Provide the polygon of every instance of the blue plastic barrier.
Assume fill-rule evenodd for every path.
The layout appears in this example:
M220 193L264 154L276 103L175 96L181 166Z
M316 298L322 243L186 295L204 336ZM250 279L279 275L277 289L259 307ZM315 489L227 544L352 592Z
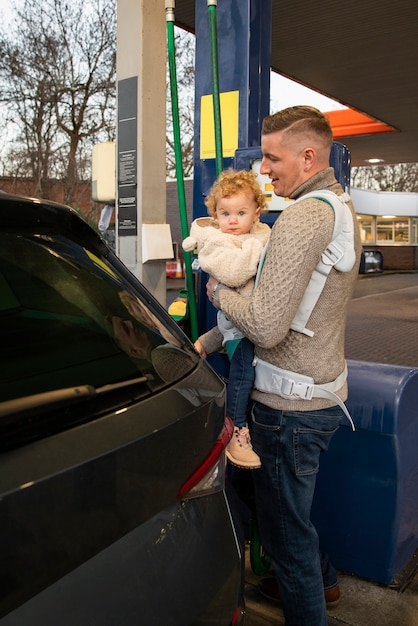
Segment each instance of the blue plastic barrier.
M336 568L361 577L386 584L392 582L408 563L418 546L418 368L414 368L356 361L348 361L349 396L347 404L356 426L354 433L348 425L342 425L333 438L329 449L322 457L311 517L319 533L322 548L329 553Z

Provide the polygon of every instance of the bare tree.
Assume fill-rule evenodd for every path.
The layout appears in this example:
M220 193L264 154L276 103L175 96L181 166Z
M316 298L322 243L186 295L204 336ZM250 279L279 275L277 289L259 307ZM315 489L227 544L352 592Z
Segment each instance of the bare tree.
M22 23L20 35L23 41L14 41L13 33L1 33L2 64L0 68L1 88L1 101L5 104L6 120L8 124L9 134L15 132L16 141L12 142L5 161L9 163L10 172L17 176L31 175L36 182L36 190L38 194L44 192L44 183L50 175L50 162L52 158L53 146L56 141L56 126L54 120L54 107L50 83L44 69L45 65L44 49L40 46L34 46L34 34L32 30L32 21L29 16L28 21ZM26 54L22 44L26 41L33 54Z
M351 171L351 186L378 191L418 192L418 163L401 163L399 164L353 167Z
M62 178L65 182L64 202L73 204L76 182L88 173L92 146L99 141L115 139L116 77L116 0L74 0L70 4L65 0L45 0L35 3L30 0L23 0L22 8L15 8L15 18L10 32L0 31L0 50L2 54L2 63L0 67L0 99L7 111L7 120L16 130L6 161L10 168L9 175L30 175L37 181L37 194L48 197L48 182L53 178Z
M175 27L176 72L179 107L180 135L183 172L185 177L191 176L193 172L194 128L194 91L195 69L195 36L179 28ZM167 147L166 156L166 174L168 178L175 178L176 174L175 153L173 130L169 73L167 67L167 118L166 125L167 129L166 136Z
M2 137L7 136L7 142L3 141L1 162L3 176L30 177L36 181L36 192L38 196L50 197L51 178L65 180L65 202L74 204L74 188L77 181L90 178L91 148L96 142L114 140L116 124L115 74L116 66L115 15L116 0L75 0L71 3L61 0L45 0L35 3L30 0L23 0L15 10L11 29L0 28L0 53L3 62L0 67L0 104L3 104ZM191 176L193 172L194 128L194 35L175 27L176 62L183 169L185 177ZM167 157L166 172L168 177L176 176L169 76L167 68Z

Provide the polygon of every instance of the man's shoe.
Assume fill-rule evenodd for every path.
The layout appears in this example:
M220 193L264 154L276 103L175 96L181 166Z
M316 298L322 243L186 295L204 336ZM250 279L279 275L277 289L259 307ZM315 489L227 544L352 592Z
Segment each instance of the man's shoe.
M337 607L340 602L340 595L341 597L340 588L338 584L336 586L330 589L328 589L324 590L325 599L327 608L333 608Z
M247 469L256 469L262 466L259 456L254 451L251 444L248 427L234 427L234 433L229 443L226 448L226 455L230 462L236 466Z
M258 587L261 594L265 597L279 603L281 602L280 594L276 578L271 577L260 580ZM327 608L334 608L340 603L340 589L338 585L330 589L324 590L325 599Z

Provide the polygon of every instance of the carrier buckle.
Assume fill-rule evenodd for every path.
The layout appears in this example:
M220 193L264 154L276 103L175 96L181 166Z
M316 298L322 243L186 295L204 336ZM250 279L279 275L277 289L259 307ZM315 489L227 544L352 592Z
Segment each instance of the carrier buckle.
M291 398L296 398L304 400L311 400L313 396L314 386L315 385L303 382L298 382L292 379L288 378L283 378L281 386L281 395Z
M329 265L333 266L337 264L341 260L344 255L344 249L338 245L335 241L332 241L325 250L322 255L322 261L325 265Z

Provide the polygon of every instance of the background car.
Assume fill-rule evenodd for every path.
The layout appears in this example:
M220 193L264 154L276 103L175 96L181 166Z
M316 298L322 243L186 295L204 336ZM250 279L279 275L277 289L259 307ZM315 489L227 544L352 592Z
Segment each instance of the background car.
M198 354L185 334L99 237L75 211L57 204L0 194L0 520L0 625L125 626L142 624L146 626L226 625L243 623L241 550L225 490L225 447L231 435L231 422L225 418L225 384Z

